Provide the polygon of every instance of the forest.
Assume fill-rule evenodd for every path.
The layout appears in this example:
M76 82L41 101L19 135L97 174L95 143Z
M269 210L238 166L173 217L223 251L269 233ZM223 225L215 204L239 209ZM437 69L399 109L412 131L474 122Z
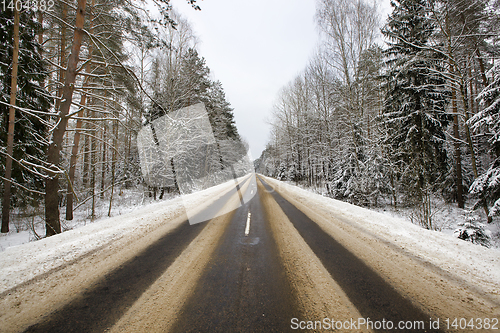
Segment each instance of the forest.
M2 188L2 233L8 232L13 215L22 215L33 222L15 228L31 228L36 236L34 221L45 224L45 237L65 231L65 221L73 220L75 210L84 206L91 221L96 217L96 206L107 202L107 215L111 216L114 202L124 189L141 188L148 189L141 174L137 144L137 133L146 125L161 117L181 108L201 102L206 108L215 139L235 144L244 149L233 119L233 110L227 100L221 83L213 79L204 58L197 52L197 38L189 23L173 10L169 0L151 2L120 0L79 0L75 2L42 0L35 1L8 3L0 10L0 129L0 169ZM199 10L196 0L189 0L181 4ZM160 199L164 192L179 192L178 187L161 188ZM150 193L156 198L158 188L150 188Z
M363 0L318 0L315 20L321 35L320 44L304 69L279 92L270 121L272 129L270 142L255 165L258 172L313 188L328 196L366 207L392 206L413 208L417 223L428 229L435 229L433 222L433 208L438 201L477 211L483 223L490 222L500 213L500 64L499 60L500 0L392 0L388 17L382 17L376 3ZM481 237L477 223L469 218L467 228L478 231L474 236Z

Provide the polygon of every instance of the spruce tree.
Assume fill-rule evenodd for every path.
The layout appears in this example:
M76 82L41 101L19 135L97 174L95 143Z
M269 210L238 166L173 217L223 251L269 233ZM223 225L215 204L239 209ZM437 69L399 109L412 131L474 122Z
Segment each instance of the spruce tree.
M430 44L435 28L428 16L426 0L396 0L391 3L394 9L382 31L388 40L388 47L385 53L388 69L386 73L386 97L383 114L381 118L387 131L385 142L391 152L390 157L399 168L399 177L404 191L410 200L415 199L414 203L422 208L421 223L431 229L429 192L437 181L443 178L447 171L447 155L443 144L445 140L445 130L451 118L444 112L449 98L449 92L445 87L445 79L441 74L443 70L443 60L438 53L433 50Z

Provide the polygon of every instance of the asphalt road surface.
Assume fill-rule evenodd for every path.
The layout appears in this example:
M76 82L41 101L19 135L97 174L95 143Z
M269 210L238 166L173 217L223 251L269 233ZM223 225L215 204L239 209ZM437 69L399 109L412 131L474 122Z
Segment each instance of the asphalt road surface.
M9 294L17 303L11 305L12 316L4 315L6 331L47 332L266 332L325 331L331 330L352 332L373 331L445 332L444 318L497 315L498 304L481 297L429 266L339 220L332 220L309 211L307 206L302 206L290 196L275 190L264 179L251 176L242 181L235 189L224 194L204 210L214 217L208 221L191 225L187 220L175 222L163 232L159 230L134 240L141 246L132 244L107 250L76 262L57 272ZM24 299L35 294L44 302L31 305L39 312L23 310ZM57 294L65 284L73 289L63 297ZM108 263L110 270L98 269L99 263ZM77 278L90 282L74 286ZM464 302L473 294L475 302ZM436 318L442 318L438 328ZM227 209L231 204L237 209ZM228 212L217 215L217 211Z

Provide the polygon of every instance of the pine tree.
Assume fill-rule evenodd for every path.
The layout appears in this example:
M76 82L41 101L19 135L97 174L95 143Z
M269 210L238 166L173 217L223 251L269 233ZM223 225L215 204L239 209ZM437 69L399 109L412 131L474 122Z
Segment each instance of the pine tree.
M149 112L146 116L148 121L152 121L162 116L167 112L174 111L184 107L202 102L206 103L208 99L207 93L211 83L209 77L210 69L206 66L206 62L204 58L199 56L197 50L193 48L189 48L185 53L180 55L182 59L177 69L172 66L164 66L163 62L169 62L173 59L156 58L152 65L154 88L153 96L155 101L159 101L160 105L152 102ZM165 80L169 80L175 83L163 82Z
M155 100L160 100L162 105L152 104L146 119L150 122L166 114L164 112L169 112L201 102L205 104L213 131L216 138L222 140L229 138L239 141L240 140L234 120L233 110L230 104L227 100L221 83L218 81L212 82L209 77L210 71L204 58L199 56L198 51L193 48L189 48L181 61L181 67L176 78L161 73L164 69L157 58L153 65L154 80L156 87L154 93ZM161 88L164 78L172 80L176 80L180 82L176 87L176 91L166 91ZM168 100L161 100L164 95L169 95ZM168 87L164 83L162 87Z
M239 140L239 136L235 124L233 110L230 104L226 99L224 90L220 81L216 81L211 83L207 91L207 95L205 99L205 103L209 114L209 118L216 138L224 139L229 138Z
M181 74L180 76L182 84L182 91L183 95L181 101L181 107L192 105L202 101L206 104L208 98L207 94L211 84L209 77L210 69L206 66L206 62L204 58L200 57L196 49L190 48L182 61Z
M152 103L146 115L146 125L169 113L202 102L205 106L215 142L199 142L195 140L182 144L174 159L175 171L177 179L185 179L183 192L197 187L185 178L200 179L207 176L206 180L209 182L221 177L236 177L239 173L238 164L246 154L247 150L242 142L235 125L233 111L230 104L226 99L222 84L218 81L212 81L209 76L210 70L206 63L204 58L200 56L195 48L189 47L185 52L174 53L170 51L170 46L164 54L156 56L152 64L152 75L150 83L153 88L153 95L158 104ZM205 167L197 167L195 171L192 166L203 165ZM159 184L148 184L153 187ZM182 46L186 46L185 42Z
M443 61L438 54L428 47L435 28L427 16L427 0L396 0L391 3L394 8L382 32L389 39L388 48L385 52L388 68L386 75L387 94L382 119L388 132L385 144L390 146L391 158L399 167L399 175L405 193L411 198L416 198L415 204L422 208L422 224L431 229L429 197L432 185L447 173L447 155L443 145L445 138L445 130L450 119L444 112L450 95L444 85L445 81L442 75L443 69Z
M44 159L46 146L45 137L46 126L45 125L46 117L35 111L47 111L50 106L51 101L42 87L47 74L40 55L40 46L37 41L37 34L40 28L33 12L24 11L20 13L19 38L19 47L16 106L27 110L25 111L16 110L15 115L16 122L14 135L12 175L11 180L16 184L20 184L33 192L22 191L19 186L13 186L10 198L13 205L31 205L36 206L40 199L40 193L43 189L43 180L38 173L30 171L31 167L21 166L17 161L24 161L37 164ZM13 54L13 35L14 15L11 9L0 11L0 78L0 111L1 115L0 122L0 144L3 151L7 144L7 132L9 108L9 98L11 86L11 74ZM0 165L4 174L6 156L3 152L0 156Z

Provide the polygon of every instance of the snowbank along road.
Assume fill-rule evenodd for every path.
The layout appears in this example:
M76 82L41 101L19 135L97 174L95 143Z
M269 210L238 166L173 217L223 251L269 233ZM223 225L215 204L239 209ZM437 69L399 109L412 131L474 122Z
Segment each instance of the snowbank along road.
M60 246L56 257L70 256L72 259L44 270L33 264L27 280L14 279L15 269L5 270L6 282L1 293L0 312L1 332L233 332L342 331L358 332L379 331L443 332L448 331L500 331L500 298L498 291L498 252L449 239L431 240L426 254L417 253L418 246L411 245L412 233L395 235L381 226L383 215L363 213L360 208L336 209L325 204L326 200L268 178L251 176L240 180L239 191L235 190L234 183L222 185L187 202L186 209L221 211L232 211L202 223L190 225L181 209L165 214L142 212L140 219L151 220L132 232L116 233L75 257L69 254L68 246ZM481 259L493 267L477 278L470 263L454 262L461 255L451 253L455 248L472 255L482 254ZM256 193L252 200L240 206L244 192ZM28 251L34 245L26 244L15 251ZM379 222L367 222L363 214ZM24 266L22 272L30 271Z

